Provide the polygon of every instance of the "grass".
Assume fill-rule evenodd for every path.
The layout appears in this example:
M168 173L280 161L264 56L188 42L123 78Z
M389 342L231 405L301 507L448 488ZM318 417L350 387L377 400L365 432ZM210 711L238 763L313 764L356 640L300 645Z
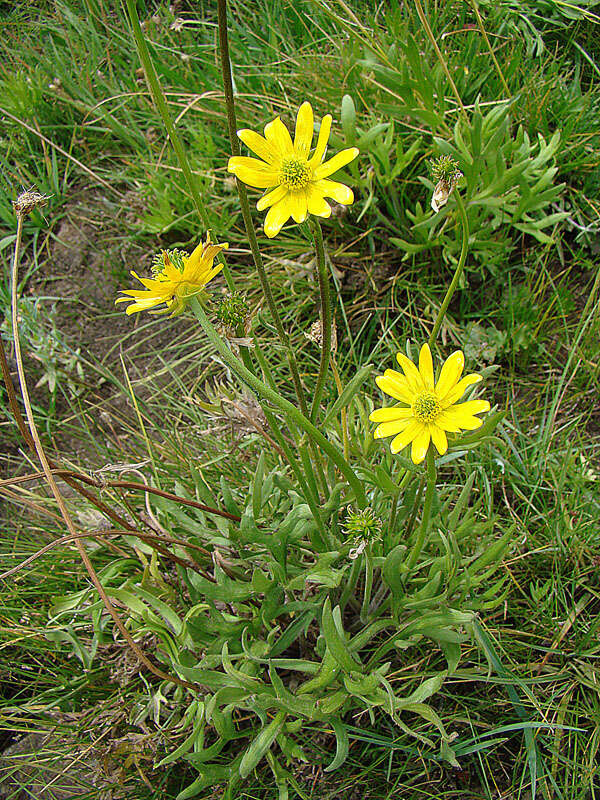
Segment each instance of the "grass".
M286 118L308 96L319 114L333 109L339 144L361 141L361 161L352 174L358 202L325 229L336 291L340 371L349 378L366 362L380 368L407 337L418 342L428 333L458 256L449 217L430 225L427 163L448 142L477 142L476 104L495 148L469 183L472 239L465 278L441 334L448 350L468 335L467 356L493 366L488 383L507 414L496 440L448 467L446 478L458 485L473 471L477 494L498 538L513 526L514 542L502 565L507 587L503 604L481 619L480 639L464 643L461 665L436 697L436 712L457 736L460 772L440 762L435 751L406 738L385 718L349 720L350 757L342 771L331 773L294 761L290 791L302 798L352 796L419 798L494 797L595 798L600 712L597 693L599 464L597 460L598 296L596 253L598 225L598 29L592 6L552 1L478 3L502 76L494 65L469 3L429 4L424 10L470 119L464 129L447 80L412 5L375 10L370 2L232 2L230 33L239 126L256 127L278 112ZM33 399L49 448L104 480L151 478L163 488L195 496L194 471L210 487L247 488L264 441L235 405L203 411L224 371L190 321L127 320L112 305L117 289L128 283L127 268L146 269L159 247L190 246L203 231L140 72L124 11L101 0L60 0L0 8L0 144L0 256L7 276L15 225L10 203L22 186L52 195L46 209L27 219L21 291L58 310L33 326L58 346L37 351L30 340L28 368L37 379L53 369L58 376L54 392L41 385ZM41 747L32 768L59 774L81 745L113 760L112 777L130 797L175 797L196 775L183 760L154 771L151 765L183 740L169 725L179 714L176 692L161 698L150 674L131 672L111 634L96 642L88 616L78 617L71 631L52 615L57 603L88 585L75 551L60 545L2 584L0 677L6 694L0 717L6 744L22 733L69 729L74 741ZM144 31L215 232L231 243L229 264L254 307L262 302L230 178L223 167L229 151L216 50L216 15L210 2L172 12L166 4L146 5ZM263 250L285 326L317 374L319 352L302 335L316 317L306 232L293 226ZM42 481L4 485L3 569L9 569L63 532ZM103 535L91 507L72 501L80 525L97 532L93 561L100 572L120 557L149 563L149 550ZM5 404L1 426L6 479L38 471L20 444ZM425 647L399 663L400 681L428 675L444 661ZM522 159L527 170L559 128L561 144L551 156L482 197L493 180ZM276 797L273 773L260 767L244 784L240 797ZM301 744L314 764L327 764L335 752L335 738L315 738L307 731ZM142 509L140 495L107 485L101 497L116 508ZM358 405L350 415L354 438L366 452L377 448L362 430ZM260 310L259 337L267 343L272 337L267 314ZM270 368L285 381L279 352L270 349ZM544 180L523 212L518 205L538 180ZM511 101L504 123L487 116ZM83 378L68 365L78 346ZM181 511L171 530L186 530ZM366 384L360 402L376 401ZM99 797L91 785L80 796Z

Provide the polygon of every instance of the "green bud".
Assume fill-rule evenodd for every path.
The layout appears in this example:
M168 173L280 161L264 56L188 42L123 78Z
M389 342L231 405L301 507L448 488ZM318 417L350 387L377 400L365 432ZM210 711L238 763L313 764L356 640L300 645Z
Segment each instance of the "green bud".
M429 162L429 167L433 178L436 182L443 181L450 185L455 184L462 176L458 162L449 155L443 155Z
M249 313L249 305L244 296L238 291L227 293L220 302L216 313L219 320L223 325L234 329L241 325L246 326Z

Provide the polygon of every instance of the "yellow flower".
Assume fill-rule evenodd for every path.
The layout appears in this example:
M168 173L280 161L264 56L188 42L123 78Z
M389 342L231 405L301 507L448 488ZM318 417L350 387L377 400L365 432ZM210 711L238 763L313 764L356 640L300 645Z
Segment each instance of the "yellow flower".
M415 464L423 462L431 440L441 456L446 452L448 445L446 432L456 433L462 430L474 430L482 425L482 420L474 415L491 410L489 402L479 399L457 403L468 387L480 381L483 377L478 374L469 374L461 379L464 366L464 354L459 350L450 355L443 365L436 384L434 377L432 356L428 345L424 344L421 348L418 367L403 353L397 353L397 359L402 369L402 373L389 369L375 380L382 391L404 404L375 410L370 414L370 420L379 424L374 433L374 438L394 437L391 443L391 453L397 453L412 442L411 456Z
M146 290L127 290L121 292L127 297L119 297L115 303L134 301L125 309L128 315L141 311L151 309L164 303L167 307L158 313L171 313L172 316L181 313L191 297L203 291L208 282L222 269L222 264L213 265L215 256L222 250L229 248L227 243L217 245L211 244L208 236L206 242L197 246L191 255L177 251L162 251L155 261L152 278L140 278L134 270L130 273L145 286Z
M354 147L343 150L323 163L333 118L327 114L321 121L317 143L312 155L309 155L312 143L314 123L313 111L310 103L304 102L298 112L293 143L290 133L279 117L266 125L264 129L265 137L249 129L239 130L237 135L260 159L236 156L229 159L228 171L234 173L241 181L255 188L269 189L257 203L258 211L269 209L264 222L264 232L271 238L277 235L291 215L296 223L302 223L309 214L327 218L331 215L331 208L325 197L344 205L351 205L355 199L352 190L344 184L329 180L330 176L356 158L360 150Z

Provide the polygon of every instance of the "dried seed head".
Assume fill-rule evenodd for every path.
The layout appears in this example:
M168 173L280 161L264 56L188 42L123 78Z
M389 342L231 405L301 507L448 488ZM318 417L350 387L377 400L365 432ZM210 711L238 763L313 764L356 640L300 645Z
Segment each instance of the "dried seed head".
M45 206L49 197L41 194L33 190L29 190L20 194L17 199L13 204L15 211L18 216L24 216L31 213L36 207L41 207Z
M312 324L309 333L304 332L305 338L319 346L322 346L322 324L320 319ZM333 320L331 330L331 350L334 354L337 350L337 329L334 321Z
M431 201L431 207L436 212L447 203L449 197L463 174L458 167L458 163L450 155L444 155L435 160L430 162L430 170L433 177L437 182Z

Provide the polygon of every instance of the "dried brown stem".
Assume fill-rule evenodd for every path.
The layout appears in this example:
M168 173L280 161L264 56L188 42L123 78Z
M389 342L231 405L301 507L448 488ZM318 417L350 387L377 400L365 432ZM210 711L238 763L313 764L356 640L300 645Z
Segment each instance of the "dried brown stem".
M102 539L108 536L134 535L152 546L152 542L164 540L171 544L200 550L207 554L211 554L200 546L191 544L183 540L151 534L139 531L121 530L114 531L102 531L101 536L95 535L93 531L86 531L74 536L70 534L54 540L37 551L14 567L0 574L0 580L8 578L28 566L49 551L62 544L76 539L87 538ZM172 559L184 566L195 570L208 580L215 583L215 578L197 567L194 563L167 553Z
M155 675L162 680L166 680L196 691L200 689L198 685L185 681L174 675L170 675L154 665L138 646L120 618L101 583L73 522L57 484L40 439L35 422L24 369L20 344L17 294L19 257L23 224L23 212L18 212L17 217L17 231L12 268L11 284L12 326L14 340L16 364L29 430L35 451L40 462L45 476L70 535L74 537L78 551L90 578L101 598L103 603L118 629L140 662Z

